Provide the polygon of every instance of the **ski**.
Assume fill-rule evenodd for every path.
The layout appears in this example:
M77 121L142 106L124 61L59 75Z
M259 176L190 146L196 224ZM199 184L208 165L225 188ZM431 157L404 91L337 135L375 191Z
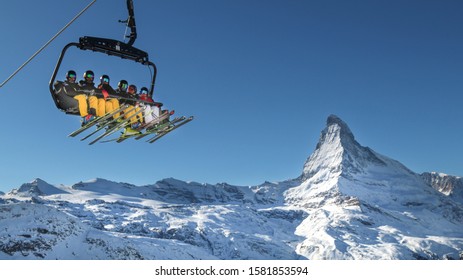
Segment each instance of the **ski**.
M120 136L116 141L118 143L120 143L128 139L138 135L142 133L140 132L136 134L124 135Z
M161 131L159 134L152 138L147 141L149 143L153 143L158 140L162 137L178 128L187 123L193 120L193 118L195 117L191 116L190 117L184 120L176 125L169 127L165 130Z
M114 126L125 121L122 113L119 117L120 118L115 119L103 124L94 131L87 135L81 139L79 140L83 141L87 139L103 129L107 126L113 124L114 124ZM126 112L126 114L128 114L134 111L136 109L135 107Z
M116 138L101 141L101 143L114 142L115 140L118 144L130 138L136 137L136 139L140 139L147 135L152 134L157 132L153 130L150 130L150 132L144 131L146 132L127 135L122 134L122 135ZM169 114L170 113L165 113L159 117L138 129L137 130L141 132L143 129L152 127L153 126L168 118ZM166 125L167 125L179 118L175 118L173 121L166 123Z
M100 141L100 143L116 142L119 143L134 136L138 135L140 134L133 134L131 135L122 135L116 138L109 139Z
M146 130L145 133L143 133L135 138L137 140L141 139L147 136L152 134L159 133L164 129L168 128L168 127L186 119L187 118L183 116L181 117L177 117L175 118L171 121L161 124L156 125L156 126Z
M169 117L171 115L175 112L173 111L166 111L166 112L162 114L158 117L157 117L151 121L141 126L140 131L144 129L148 130L152 128L154 126L158 124Z
M130 119L140 113L143 109L140 108L139 110L135 110L137 111L133 114L128 116L125 120L120 123L117 123L114 127L110 128L104 133L99 136L89 143L89 145L92 145L97 142L101 139L123 128L127 125L130 124ZM134 107L134 109L138 109L138 107ZM132 111L133 109L129 110Z
M115 141L118 143L120 143L128 139L133 137L137 137L143 134L141 131L144 129L148 129L153 126L160 123L161 122L169 117L170 113L168 112L167 112L163 114L150 122L144 125L143 125L138 129L139 133L128 135L122 135Z
M107 120L116 114L121 112L127 108L127 105L122 105L124 106L121 106L116 110L105 114L104 116L98 117L68 135L70 137L74 137L96 124L101 123Z
M90 143L89 141L89 145L92 145L97 142L101 139L114 133L119 130L123 128L127 125L130 124L130 119L124 119L122 122L118 123L113 127L108 128L105 132L98 136L93 140Z

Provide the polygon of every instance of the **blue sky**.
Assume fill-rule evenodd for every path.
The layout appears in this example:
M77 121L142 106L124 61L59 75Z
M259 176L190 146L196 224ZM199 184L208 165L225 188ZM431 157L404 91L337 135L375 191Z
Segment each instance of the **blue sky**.
M180 115L195 115L194 121L153 144L135 141L89 145L66 136L81 125L78 117L65 115L56 109L48 91L48 83L61 50L68 42L76 42L80 36L95 36L122 40L125 29L117 20L126 18L125 0L100 0L6 85L0 89L0 116L3 122L0 142L0 191L8 191L37 177L53 184L70 184L98 177L137 185L150 184L167 177L206 183L225 182L238 185L254 185L267 181L280 181L300 176L305 159L312 153L329 114L336 114L347 123L360 143L401 162L415 172L434 171L463 176L463 150L461 146L463 113L463 1L394 0L388 1L360 0L347 1L259 0L178 0L134 1L138 35L135 46L148 52L158 69L155 97ZM4 80L63 26L91 1L69 1L47 0L40 1L18 0L2 3L0 14L5 26L2 30L0 80ZM80 74L91 68L97 75L110 74L113 85L123 78L141 87L149 82L149 70L134 63L101 54L80 51L74 48L68 52L62 67L61 80L67 68L76 70Z

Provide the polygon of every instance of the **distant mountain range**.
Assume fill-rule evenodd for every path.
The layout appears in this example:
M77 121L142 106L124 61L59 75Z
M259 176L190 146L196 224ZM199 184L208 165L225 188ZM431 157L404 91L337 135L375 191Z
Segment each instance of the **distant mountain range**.
M463 259L463 178L437 173L416 174L400 163L359 144L348 126L338 116L330 115L315 150L304 164L302 175L297 178L277 183L266 182L257 186L235 186L224 183L215 185L181 181L171 178L162 180L152 185L140 186L100 179L77 183L71 186L51 185L41 179L37 179L5 194L0 194L0 259L267 259Z

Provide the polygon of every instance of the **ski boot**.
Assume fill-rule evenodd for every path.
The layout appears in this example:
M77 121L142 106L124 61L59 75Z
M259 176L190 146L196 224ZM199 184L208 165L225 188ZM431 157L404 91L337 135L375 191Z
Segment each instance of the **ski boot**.
M96 116L89 114L87 116L83 117L82 122L82 126L84 126L96 118L94 117Z

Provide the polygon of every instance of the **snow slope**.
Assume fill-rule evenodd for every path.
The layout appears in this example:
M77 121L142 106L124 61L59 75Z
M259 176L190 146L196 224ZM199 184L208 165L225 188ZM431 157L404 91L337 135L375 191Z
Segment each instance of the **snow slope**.
M61 259L275 259L296 259L301 258L294 251L295 244L302 238L294 235L295 228L306 215L303 211L286 207L277 198L282 196L279 185L268 183L251 189L224 184L214 185L182 182L174 179L166 179L149 186L137 186L97 179L86 182L80 182L72 186L56 186L63 191L47 193L39 187L40 196L28 189L15 190L4 196L0 204L3 208L0 227L9 239L0 238L0 251L5 252L0 257L4 259L30 258ZM44 228L44 218L50 226L57 224L67 229L62 231L52 228ZM31 246L30 244L49 244L46 246ZM48 238L48 232L52 232L53 239ZM26 236L22 232L29 232Z
M287 203L303 207L310 215L298 228L296 233L306 238L297 248L298 253L310 259L422 259L459 258L463 245L463 206L448 198L427 184L419 175L414 173L398 162L375 152L369 148L361 146L355 139L347 125L336 116L330 116L315 151L305 164L302 176L302 184L286 192Z
M398 162L359 144L348 127L341 119L332 115L328 119L315 150L305 163L301 176L295 179L274 183L266 182L257 186L234 186L224 183L215 185L181 181L171 178L162 180L151 185L139 186L100 179L77 183L71 186L51 185L40 179L25 184L0 197L0 259L456 259L463 258L463 209L460 187L439 187L442 181L416 174Z

